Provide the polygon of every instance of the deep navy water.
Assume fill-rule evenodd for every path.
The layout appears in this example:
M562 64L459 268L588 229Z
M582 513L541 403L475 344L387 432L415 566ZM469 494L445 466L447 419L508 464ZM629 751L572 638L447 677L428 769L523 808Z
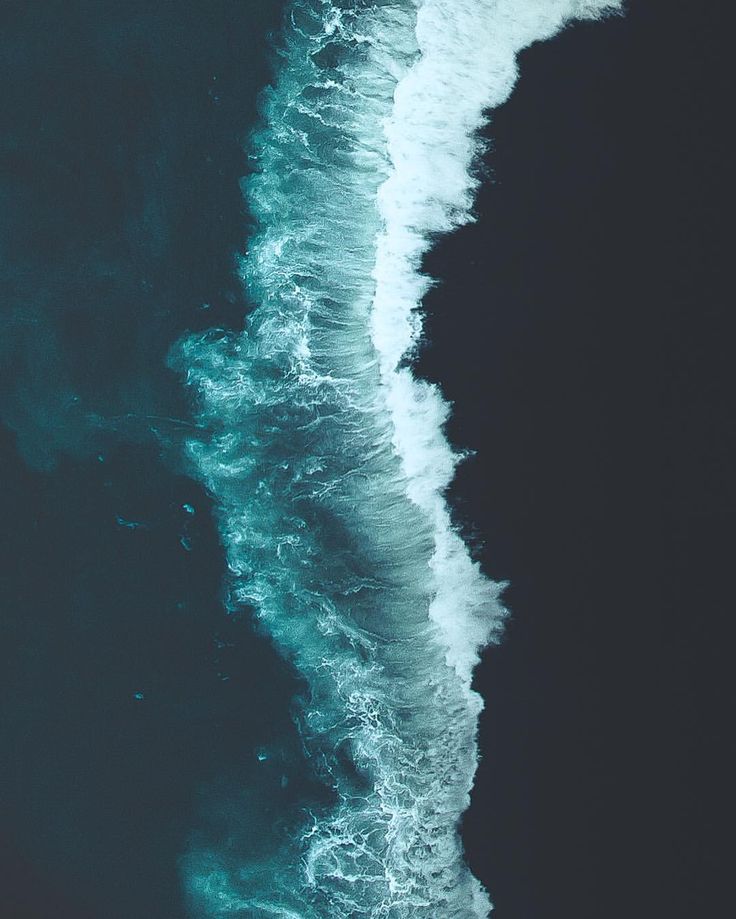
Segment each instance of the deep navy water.
M421 887L416 835L428 819L420 807L399 814L398 844L386 855L368 790L377 775L387 788L381 810L421 796L433 757L418 760L417 788L403 785L408 729L425 718L413 754L452 734L440 758L464 755L465 690L435 676L433 656L382 653L380 628L401 629L412 650L432 645L409 614L426 585L405 597L415 558L429 551L425 523L386 483L394 466L366 445L380 442L369 371L345 388L298 378L319 395L317 418L281 384L286 321L261 318L261 334L240 340L245 316L272 296L266 269L250 267L250 288L239 279L246 249L266 267L271 240L253 222L307 221L314 208L285 145L277 169L254 165L249 132L261 125L261 151L275 150L267 125L279 122L260 92L279 70L283 9L278 3L59 3L1 4L2 92L2 550L0 825L4 915L198 919L228 906L243 916L275 915L264 899L291 904L300 861L287 846L311 826L313 901L296 896L305 916L359 915L335 877L332 842L354 813L361 856ZM726 770L717 701L725 695L727 576L733 545L731 357L724 225L727 154L719 130L727 77L724 30L716 8L693 17L686 3L631 3L625 18L576 25L520 54L521 80L492 118L475 223L436 240L421 264L440 283L425 294L425 336L413 364L416 376L438 383L454 407L445 431L453 445L476 453L460 465L449 493L454 518L488 578L511 581L503 597L512 614L501 644L485 652L472 684L482 696L479 772L462 828L466 860L505 919L716 914L723 858L716 786ZM354 722L335 723L314 661L328 648L392 674L385 698L368 667L342 697L355 704ZM257 580L275 554L289 572L298 532L267 513L287 492L321 542L306 548L320 562L301 580ZM346 467L365 461L365 477L346 495L320 469L258 489L271 470L315 445ZM319 619L323 644L309 657L310 631L283 630L267 604L273 584L296 605L333 592ZM366 342L337 354L353 313L337 332L312 314L311 370L350 366ZM331 244L310 236L309 260L296 248L300 297L333 269ZM343 188L349 104L322 147L309 149ZM452 845L456 800L433 830L453 885L475 891ZM242 556L226 513L262 495ZM347 405L360 407L365 439L349 452L344 427L328 425ZM386 915L481 915L467 897L457 913L448 900ZM400 703L415 714L390 734L372 733L360 751L360 730L385 724ZM247 385L259 406L278 390L280 409L269 415L229 399ZM342 254L328 320L356 278ZM396 532L374 537L372 516L347 517L364 499ZM376 625L371 604L382 590L398 613ZM411 694L426 677L437 694L427 712ZM397 568L378 585L375 569L387 544ZM211 465L224 455L238 475L235 490ZM232 385L220 406L206 382L228 376ZM279 548L252 549L265 530L278 534ZM339 596L348 597L357 621L345 630ZM366 868L361 909L380 883ZM395 761L404 762L398 792L387 778ZM258 390L247 374L258 363L268 384ZM334 503L317 504L310 474ZM330 69L341 51L331 47L318 65ZM357 678L343 662L331 680ZM182 379L192 367L200 401ZM355 198L348 217L366 224ZM387 755L366 765L373 744ZM417 51L401 46L405 66Z

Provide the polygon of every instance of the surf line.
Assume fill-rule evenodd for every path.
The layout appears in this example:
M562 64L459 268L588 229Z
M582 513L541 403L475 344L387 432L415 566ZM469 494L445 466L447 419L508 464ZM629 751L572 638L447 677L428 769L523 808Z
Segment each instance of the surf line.
M230 572L228 609L252 609L254 622L294 664L310 688L297 717L309 768L333 792L330 804L310 807L264 834L269 846L243 845L240 860L213 841L193 845L184 865L193 916L221 916L245 909L249 914L410 919L479 919L492 909L487 893L465 864L457 824L468 803L477 764L477 722L483 701L470 685L481 648L499 637L505 613L498 586L484 575L453 526L444 495L459 459L442 433L450 409L437 387L415 377L407 363L421 336L421 301L432 281L421 273L421 260L434 238L473 219L474 164L483 151L478 135L491 110L507 99L517 78L517 52L535 41L550 37L573 18L597 17L618 7L602 0L399 0L368 4L306 0L289 6L277 79L263 97L263 121L250 141L255 170L244 185L255 228L240 269L254 308L241 334L218 331L188 337L171 358L196 393L198 427L211 433L187 442L191 466L213 495ZM279 791L263 786L278 811Z

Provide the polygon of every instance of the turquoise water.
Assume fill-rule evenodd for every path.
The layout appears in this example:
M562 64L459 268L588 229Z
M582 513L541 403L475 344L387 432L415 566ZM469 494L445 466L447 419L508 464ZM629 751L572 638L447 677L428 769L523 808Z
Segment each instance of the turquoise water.
M279 0L94 0L0 3L0 58L7 66L0 105L0 271L3 281L0 357L0 545L0 870L4 916L29 919L206 919L214 915L349 915L355 912L444 917L457 890L478 891L462 867L463 858L505 917L720 916L724 890L726 742L718 701L727 697L734 496L729 321L726 194L732 171L723 129L729 83L725 2L692 15L692 5L631 0L619 21L581 24L518 55L519 79L508 102L493 108L515 78L505 34L526 19L525 41L555 28L533 20L552 3L448 4L437 21L386 13L381 56L367 25L374 7L343 4L317 68L332 79L318 95L336 103L344 68L360 73L328 144L301 83L316 78ZM457 568L436 553L447 524L439 494L454 468L440 428L457 450L478 451L456 468L447 499L485 572L510 579L502 643L483 654L471 684L483 697L474 777L472 697L462 693L478 647L492 634L497 597L468 562L455 539ZM317 267L302 292L334 291L305 326L299 366L333 378L336 392L294 378L294 340L278 340L273 303L289 318L301 305L281 294L310 259ZM437 735L453 757L469 741L465 777L450 763L436 793ZM473 166L472 130L482 103L491 107L480 166ZM297 216L304 232L258 266L266 233L279 245ZM289 431L299 400L320 403L320 421ZM302 104L306 141L286 144L293 107ZM356 128L355 109L369 95L375 117ZM462 854L452 832L472 780L471 806L460 817ZM489 901L482 893L459 909L483 916ZM411 376L436 381L449 408ZM359 377L350 342L374 369ZM223 382L232 388L232 412L217 403ZM478 223L438 237L477 210ZM232 465L232 478L218 483L218 461ZM439 690L417 700L412 680ZM324 179L340 160L342 188ZM305 469L309 449L324 468ZM341 41L351 22L361 37Z
M516 80L516 53L533 41L549 37L573 16L595 16L618 5L610 2L416 2L342 3L313 0L290 5L280 37L276 82L263 94L263 120L249 141L253 170L243 189L255 225L239 269L254 309L242 333L214 330L184 338L172 352L170 365L183 375L196 401L198 423L208 434L187 444L190 468L212 494L229 570L227 607L233 614L246 611L303 678L305 688L294 709L307 769L326 793L290 807L266 832L270 842L238 857L237 846L193 840L182 871L193 916L388 917L482 917L491 909L488 895L466 867L456 827L468 803L477 761L476 728L482 701L470 684L480 649L499 636L505 614L498 586L483 575L451 523L443 495L458 460L441 432L449 410L437 388L412 376L410 357L421 336L420 302L432 281L421 274L421 260L436 235L471 220L478 140L487 110L506 100ZM245 825L258 804L231 794L218 806L240 808ZM266 767L271 753L265 748L256 757ZM284 771L277 786L283 791L290 779Z

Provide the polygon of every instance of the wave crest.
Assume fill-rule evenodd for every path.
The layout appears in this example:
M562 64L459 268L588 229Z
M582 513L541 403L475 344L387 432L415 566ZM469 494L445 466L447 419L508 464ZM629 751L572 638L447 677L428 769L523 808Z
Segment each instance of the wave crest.
M183 341L171 359L197 393L198 416L212 436L187 446L195 469L215 497L231 575L230 604L253 608L257 620L304 676L310 689L298 719L315 771L334 792L334 803L304 817L300 839L288 840L267 870L226 869L216 852L191 852L186 878L196 915L254 915L468 919L487 916L491 902L464 862L456 825L468 801L477 761L476 732L482 701L469 684L481 647L498 636L505 614L498 585L484 577L452 524L443 495L459 459L441 432L449 410L437 387L415 378L404 362L422 334L418 308L430 282L419 268L433 237L471 219L479 129L488 109L505 101L517 77L516 55L521 48L558 30L571 16L596 15L618 4L569 0L386 0L368 3L314 0L290 5L277 83L263 97L263 125L251 142L256 170L244 187L257 226L242 264L243 280L256 307L241 334L209 333Z

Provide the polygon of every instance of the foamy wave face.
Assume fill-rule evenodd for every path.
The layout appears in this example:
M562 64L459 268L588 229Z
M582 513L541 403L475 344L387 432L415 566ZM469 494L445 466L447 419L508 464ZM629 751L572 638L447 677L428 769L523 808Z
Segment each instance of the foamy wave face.
M598 14L616 4L559 0L385 0L378 2L312 0L291 5L285 31L282 69L264 101L265 123L252 142L258 170L247 182L246 196L258 226L241 270L256 309L242 334L212 333L187 339L172 360L197 392L200 421L211 429L211 440L188 445L194 467L218 501L219 520L231 573L230 606L251 608L260 625L303 674L310 689L298 721L315 772L333 791L334 803L304 816L298 839L284 835L278 854L257 865L245 858L236 866L215 850L193 849L185 864L193 915L463 919L488 916L490 900L464 863L456 825L468 803L477 757L475 734L481 701L469 685L480 648L498 634L504 616L498 586L484 577L451 524L443 494L458 460L441 433L449 409L438 391L399 365L421 335L417 309L429 283L418 268L432 236L470 220L478 130L487 109L505 100L516 79L515 55L526 44L551 35L571 16Z

